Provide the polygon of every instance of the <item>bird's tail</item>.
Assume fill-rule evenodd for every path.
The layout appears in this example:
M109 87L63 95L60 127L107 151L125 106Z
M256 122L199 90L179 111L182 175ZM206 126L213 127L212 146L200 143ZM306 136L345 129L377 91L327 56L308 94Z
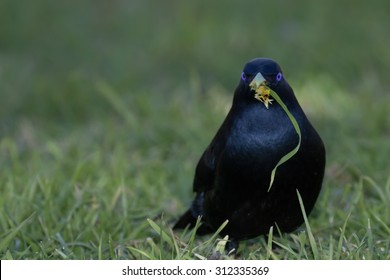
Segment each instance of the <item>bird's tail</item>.
M189 209L182 215L173 227L174 230L179 229L183 229L187 227L190 229L195 227L197 221L197 217L194 217L192 213L191 209ZM203 235L208 234L213 232L211 228L206 225L202 223L201 223L196 232L199 235Z
M188 226L189 228L193 228L196 224L197 219L193 216L190 209L184 213L176 223L173 228L174 229L183 229L187 227Z

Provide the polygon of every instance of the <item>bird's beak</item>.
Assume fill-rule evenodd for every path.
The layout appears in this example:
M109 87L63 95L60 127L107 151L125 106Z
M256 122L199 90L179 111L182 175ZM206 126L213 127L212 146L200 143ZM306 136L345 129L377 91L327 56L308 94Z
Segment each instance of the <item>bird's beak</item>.
M257 73L255 77L253 79L249 85L251 89L251 90L255 90L256 91L264 81L266 81L265 79L260 72L258 73Z
M254 98L262 102L268 110L270 104L272 103L273 99L270 98L271 93L271 89L267 86L265 78L264 78L260 72L256 74L256 75L249 85L251 90L255 91L255 93Z

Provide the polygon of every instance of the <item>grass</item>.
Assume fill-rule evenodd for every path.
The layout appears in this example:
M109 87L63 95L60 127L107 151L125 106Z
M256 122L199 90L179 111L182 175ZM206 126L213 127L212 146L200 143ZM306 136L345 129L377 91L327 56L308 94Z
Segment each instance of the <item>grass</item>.
M387 76L390 63L389 40L386 27L390 25L386 10L390 5L385 1L355 1L353 8L348 1L329 1L318 6L314 1L274 2L260 5L254 0L244 6L232 1L198 2L172 1L161 3L145 1L67 1L63 3L41 0L22 4L18 1L0 1L0 259L174 259L233 258L223 253L224 236L212 235L195 238L194 231L172 232L170 227L192 200L191 185L195 164L222 121L230 105L233 91L245 62L252 57L269 56L279 61L303 108L323 138L327 148L327 166L323 189L313 212L301 228L290 234L277 235L277 228L272 228L267 240L261 237L241 243L237 259L390 259L390 172L388 156L390 152L389 86Z

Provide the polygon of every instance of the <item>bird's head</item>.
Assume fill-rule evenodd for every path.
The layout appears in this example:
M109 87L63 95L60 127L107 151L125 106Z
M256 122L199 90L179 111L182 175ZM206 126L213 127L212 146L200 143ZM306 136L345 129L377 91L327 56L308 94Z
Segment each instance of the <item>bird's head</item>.
M278 93L286 86L289 87L287 83L285 82L282 71L280 67L276 62L271 59L265 58L257 58L248 62L245 66L242 73L240 82L239 87L243 87L242 88L246 95L250 94L254 98L264 103L267 109L269 105L273 101L270 97L270 89Z

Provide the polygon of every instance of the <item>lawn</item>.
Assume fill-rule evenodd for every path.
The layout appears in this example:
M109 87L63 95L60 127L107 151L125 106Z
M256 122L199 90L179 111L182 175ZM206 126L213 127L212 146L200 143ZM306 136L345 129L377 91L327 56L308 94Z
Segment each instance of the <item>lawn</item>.
M227 259L390 259L390 86L388 76L390 72L390 38L388 34L390 3L386 1L327 1L320 4L315 1L245 1L72 1L22 1L2 0L0 8L0 259L197 259L217 257ZM249 59L262 56L273 58L279 62L302 107L325 142L327 153L327 166L322 192L307 223L293 233L278 236L276 228L268 237L241 242L237 256L227 256L221 249L221 236L194 237L192 230L172 233L170 226L188 206L193 196L191 187L196 163L226 115L243 66Z

